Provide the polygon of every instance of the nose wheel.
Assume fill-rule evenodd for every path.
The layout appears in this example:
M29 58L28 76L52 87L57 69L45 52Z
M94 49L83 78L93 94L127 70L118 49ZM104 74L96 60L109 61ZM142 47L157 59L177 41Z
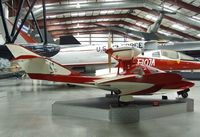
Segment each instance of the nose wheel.
M190 91L190 89L185 89L185 90L177 92L177 94L182 96L183 98L187 98L188 96L188 91Z
M188 93L186 92L185 92L180 95L184 98L187 98L188 97Z

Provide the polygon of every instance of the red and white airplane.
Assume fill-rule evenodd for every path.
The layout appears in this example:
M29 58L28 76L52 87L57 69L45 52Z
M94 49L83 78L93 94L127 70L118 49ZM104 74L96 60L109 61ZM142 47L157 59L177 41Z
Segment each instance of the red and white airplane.
M99 69L106 68L108 67L108 60L107 53L106 55L105 51L107 48L107 46L99 45L101 46L86 46L78 47L64 48L60 50L60 52L51 58L54 61L58 62L64 66L80 70L84 72L94 72ZM179 52L167 50L151 50L147 51L144 51L143 54L138 55L133 61L138 64L152 66L150 67L155 67L162 70L193 70L200 69L200 61L194 58ZM113 45L112 47L113 49L122 48L124 47L135 48L134 42L130 42L132 43ZM116 60L112 59L112 64L117 64ZM141 41L140 44L135 44L138 45L142 45Z
M118 49L109 51L108 54L111 55L120 62L121 66L125 69L120 73L119 73L114 76L105 75L103 76L83 76L64 67L58 63L53 61L50 59L41 56L21 46L11 45L6 45L20 65L26 72L30 78L35 79L52 81L59 82L64 82L72 84L85 86L89 86L115 92L115 93L119 95L119 101L132 101L132 95L150 95L165 91L166 92L174 91L186 98L188 95L189 88L195 85L191 82L184 80L180 75L171 73L167 73L163 71L144 65L133 64L132 59L136 57L140 52L137 48L131 49Z
M49 57L55 54L57 54L51 58L55 61L65 66L84 72L89 73L94 72L99 69L106 68L108 67L107 53L106 55L104 51L108 48L107 45L79 46L72 45L72 47L69 47L60 49L58 46L49 44L45 49L41 42L34 44L23 44L24 46L33 50L41 55L47 56ZM144 55L139 55L135 61L139 64L147 65L158 68L162 70L192 70L200 68L200 63L193 58L183 54L171 51L163 50L161 51L152 50L148 51L144 51ZM125 47L145 49L156 49L158 45L155 41L134 41L132 42L120 43L116 43L112 44L112 48L118 48ZM34 43L33 39L23 31L20 31L20 34L16 42L30 43ZM11 58L10 52L8 52L6 47L0 45L0 56ZM7 19L8 28L11 32L12 23ZM113 58L112 63L114 64L118 64ZM0 22L0 27L4 26Z

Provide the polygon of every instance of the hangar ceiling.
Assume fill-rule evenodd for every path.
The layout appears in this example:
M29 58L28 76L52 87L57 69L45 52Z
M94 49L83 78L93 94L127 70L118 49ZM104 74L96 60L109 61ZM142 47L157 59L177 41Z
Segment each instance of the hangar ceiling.
M114 33L123 35L127 35L133 39L141 39L141 37L136 36L130 33L127 33L127 30L141 31L146 32L149 26L155 22L158 18L159 14L156 10L160 10L164 9L172 12L176 12L176 14L171 14L165 15L159 30L158 33L166 35L174 36L184 38L191 40L200 40L200 0L167 0L163 1L159 0L45 0L46 4L47 22L47 29L54 38L64 35L82 33L80 34L97 33L104 33L110 31ZM42 14L42 0L37 0L36 4L33 11L35 16L36 16L40 27L43 27ZM17 1L13 1L8 3L10 7L12 7L17 8L18 3ZM107 29L110 27L115 27L115 29ZM32 20L30 15L29 20ZM33 0L29 1L32 2Z

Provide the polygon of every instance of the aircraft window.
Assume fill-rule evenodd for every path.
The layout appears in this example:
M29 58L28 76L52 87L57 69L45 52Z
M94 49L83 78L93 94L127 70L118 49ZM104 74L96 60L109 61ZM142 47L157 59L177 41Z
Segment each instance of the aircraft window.
M180 54L180 59L182 60L195 61L196 61L196 59L190 56L186 55L182 53L178 53Z
M174 51L170 51L164 50L163 52L162 50L162 55L169 58L174 59L179 59L178 52Z
M152 57L160 57L160 52L154 52L153 54L152 52Z

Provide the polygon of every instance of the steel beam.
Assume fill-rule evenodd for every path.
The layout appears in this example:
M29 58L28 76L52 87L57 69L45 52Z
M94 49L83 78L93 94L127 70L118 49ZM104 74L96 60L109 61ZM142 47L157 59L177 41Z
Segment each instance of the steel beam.
M31 15L33 19L34 25L35 23L36 28L41 40L41 42L44 42L43 37L40 30L38 23L32 11L31 10ZM29 0L26 0L28 7L31 8L31 5Z
M55 13L72 12L86 11L91 10L107 10L111 9L126 8L130 8L139 7L143 6L144 3L148 1L146 0L124 0L126 1L122 1L116 2L118 1L110 2L99 2L85 3L81 3L79 8L78 6L77 8L77 4L69 5L70 4L62 5L54 5L46 6L47 13ZM42 8L40 8L36 10L35 9L34 13L36 17L38 17L42 15Z
M27 18L31 11L34 5L37 0L34 0L32 4L31 5L31 6L27 12L23 20L22 21L22 22L16 33L12 39L11 41L13 44L16 39L24 24L27 19Z
M6 37L5 35L6 39L6 43L11 43L11 39L8 29L6 22L6 20L3 9L3 4L2 0L0 0L0 12L1 18L3 25L5 33Z
M153 24L155 22L153 22L149 20L147 20L131 14L119 14L115 15L104 15L94 16L78 17L69 17L65 18L51 19L47 19L47 27L51 26L55 26L53 24L55 23L69 21L87 20L106 18L110 19L113 18L128 18L138 21L143 22L149 25ZM170 27L166 27L162 25L161 24L161 28L170 32L177 34L186 38L192 39L195 40L200 40L200 38L195 37L177 30L169 28ZM38 23L41 25L42 25L42 21L41 19ZM141 28L139 29L145 31L144 28L140 27L136 27L139 28ZM130 23L128 24L132 24L134 27L134 24ZM98 23L97 21L96 23Z
M121 23L121 25L125 25L125 26L133 28L143 30L141 31L146 31L147 29L139 27L137 25L129 23L130 22L122 21L99 21L101 22L91 23L92 22L84 23L74 23L70 24L58 25L53 25L47 26L47 30L50 31L60 30L64 30L71 27L75 27L74 28L78 26L78 25L84 27L86 27L91 25L95 26L94 25L96 26L96 24L99 25L107 27L115 25L115 26L119 26Z
M199 30L200 32L200 26L193 25L179 20L175 18L174 17L175 16L174 15L169 16L171 15L164 15L165 20L166 19L180 24L191 28L197 30ZM156 16L159 16L159 13L158 12L154 12L154 11L144 7L140 8L138 8L138 9L147 13L150 13ZM172 16L173 16L172 18L171 16Z
M43 7L42 5L43 9L43 19L44 29L43 27L44 31L44 40L43 43L45 47L47 44L47 34L46 21L46 11L45 0L42 0L42 3Z
M18 9L16 15L15 19L11 33L11 37L13 37L15 33L17 26L17 24L19 20L20 12L23 6L24 2L24 0L20 0Z
M98 31L94 30L90 30L89 28L89 30L82 32L83 31L69 32L65 32L61 34L54 34L53 37L55 38L59 38L61 36L69 35L84 34L89 34L93 33L94 34L109 33L110 31L108 30L100 30ZM128 35L124 33L115 31L111 31L113 33L116 34L123 36L125 36L134 40L142 40L140 38Z
M191 11L195 12L199 14L200 10L200 7L197 7L187 3L181 0L165 0L165 2L167 2L173 5L177 5L177 6Z

